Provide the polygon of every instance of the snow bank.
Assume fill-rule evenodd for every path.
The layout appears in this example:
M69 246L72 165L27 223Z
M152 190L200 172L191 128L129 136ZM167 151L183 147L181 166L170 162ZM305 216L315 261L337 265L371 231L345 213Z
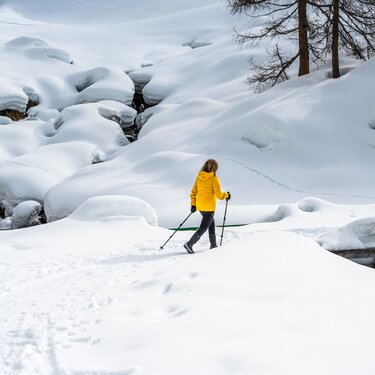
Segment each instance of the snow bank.
M83 221L100 220L105 221L110 220L114 220L118 218L129 217L143 217L149 225L157 226L157 217L155 211L149 204L142 200L135 197L115 195L110 196L99 196L88 199L77 208L69 217L74 219ZM48 210L46 210L47 218L48 216Z
M225 233L224 246L215 250L206 250L207 242L201 242L195 255L188 255L181 247L191 233L179 232L162 252L158 249L171 233L136 220L91 221L67 219L15 233L0 231L0 295L4 308L0 310L2 329L0 344L6 359L0 358L0 372L16 375L21 367L31 374L47 374L51 372L49 347L54 349L54 366L62 374L168 374L191 375L243 374L292 375L311 374L373 375L372 343L375 332L373 321L375 310L374 288L375 276L373 270L358 265L329 253L310 240L290 233L245 233L232 229ZM53 341L46 340L53 333Z
M375 247L375 216L362 219L356 220L340 228L332 230L318 238L318 242L327 250L336 250L359 249Z

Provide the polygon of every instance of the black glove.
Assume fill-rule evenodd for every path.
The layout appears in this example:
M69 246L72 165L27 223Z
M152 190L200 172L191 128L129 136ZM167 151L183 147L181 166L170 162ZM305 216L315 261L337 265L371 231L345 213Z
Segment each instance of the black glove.
M196 206L192 205L191 208L191 213L197 212L196 211Z
M231 198L231 196L230 192L227 192L228 196L226 199L228 202Z

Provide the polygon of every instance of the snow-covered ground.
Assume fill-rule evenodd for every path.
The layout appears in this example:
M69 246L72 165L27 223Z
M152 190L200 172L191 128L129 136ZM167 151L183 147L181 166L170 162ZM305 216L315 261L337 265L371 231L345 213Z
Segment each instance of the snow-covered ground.
M375 247L375 174L375 115L372 103L375 96L375 59L362 65L348 58L342 60L348 73L338 80L330 80L328 65L304 78L296 78L258 95L245 87L249 54L263 51L237 47L232 38L234 24L242 29L256 27L261 20L231 17L223 1L111 0L1 0L0 5L0 109L24 112L32 100L27 119L15 122L0 116L0 200L8 218L0 219L0 229L9 229L25 212L38 211L42 203L49 223L36 227L0 232L0 375L253 374L351 374L372 375L373 317L374 313L374 271L330 254L325 250ZM164 228L177 226L189 212L189 193L196 174L206 158L217 158L222 186L232 194L228 212L228 224L251 224L225 230L224 247L209 251L207 237L200 242L195 256L187 255L181 248L192 232L179 232L162 252L159 247L172 233ZM137 118L137 124L142 127L137 141L130 144L122 129L132 124L137 114L131 106L135 90L141 90L150 107ZM221 225L224 204L219 201L216 219ZM196 213L185 225L194 227L200 219Z
M115 217L103 213L93 220L92 209L87 209L88 217L82 214L46 225L0 234L2 247L0 257L2 334L0 340L0 368L2 374L16 375L45 374L117 374L318 374L373 374L372 350L375 331L373 323L375 274L372 270L335 256L319 247L315 242L292 233L276 232L255 233L249 228L231 229L226 232L223 248L207 251L207 238L197 248L197 253L192 256L181 251L182 244L191 233L180 232L162 252L158 248L169 234L167 230L147 225L143 219Z

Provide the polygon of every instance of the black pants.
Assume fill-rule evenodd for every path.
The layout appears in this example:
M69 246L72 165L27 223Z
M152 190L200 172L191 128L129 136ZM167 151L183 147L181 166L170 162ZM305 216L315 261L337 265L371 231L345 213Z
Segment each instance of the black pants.
M194 234L189 241L190 245L194 245L207 230L208 229L209 234L209 238L211 247L216 247L216 238L215 223L214 216L215 212L213 211L200 211L200 212L202 216L202 220L200 226L196 232Z

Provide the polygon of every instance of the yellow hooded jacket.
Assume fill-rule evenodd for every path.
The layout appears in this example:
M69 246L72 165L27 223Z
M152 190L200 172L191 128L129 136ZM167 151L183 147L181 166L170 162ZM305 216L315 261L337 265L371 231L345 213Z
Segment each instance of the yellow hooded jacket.
M215 211L216 205L216 198L223 200L228 198L228 194L222 191L221 188L219 178L212 172L208 172L200 171L196 179L190 195L191 201L191 206L196 206L197 210L202 211Z

